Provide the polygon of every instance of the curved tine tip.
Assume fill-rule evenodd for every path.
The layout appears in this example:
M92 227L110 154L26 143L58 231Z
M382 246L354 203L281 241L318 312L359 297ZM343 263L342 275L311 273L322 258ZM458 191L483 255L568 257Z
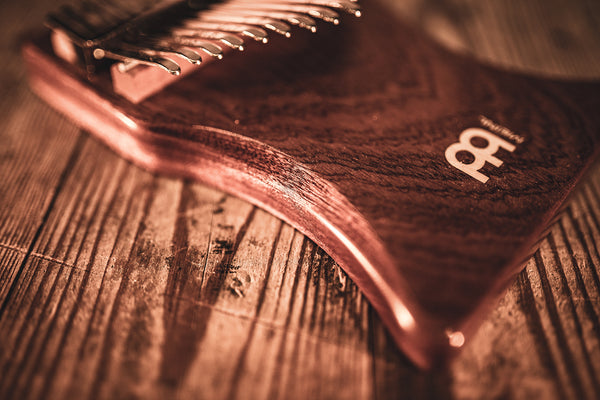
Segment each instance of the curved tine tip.
M244 50L243 44L244 46L244 41L237 37L232 35L223 35L220 39L221 42L230 47L240 51Z
M202 63L202 59L199 53L195 51L187 49L181 49L177 52L182 56L186 59L186 60L195 65L199 65Z
M196 42L193 41L189 43L184 43L192 47L196 47L201 49L209 55L218 59L222 59L223 57L222 48L212 43L201 40L202 41Z
M181 75L181 70L178 64L171 60L166 58L161 58L163 59L158 59L154 62L160 66L172 75L177 76Z
M258 28L251 27L246 29L242 32L243 35L248 36L257 41L259 41L263 43L267 43L268 41L267 35L266 31L263 30Z
M288 25L280 21L276 21L274 20L269 22L268 22L263 25L264 27L273 31L286 37L291 37L290 28Z

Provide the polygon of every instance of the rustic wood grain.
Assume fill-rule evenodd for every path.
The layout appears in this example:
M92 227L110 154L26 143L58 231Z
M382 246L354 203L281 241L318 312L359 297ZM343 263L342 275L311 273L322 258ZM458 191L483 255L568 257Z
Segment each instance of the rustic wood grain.
M281 221L241 201L196 184L153 176L124 162L47 109L27 91L17 59L8 64L3 79L2 128L2 219L2 228L2 312L0 316L1 398L80 397L157 397L246 398L277 397L364 398L368 397L457 398L506 397L597 398L600 372L598 255L600 206L598 178L590 178L576 195L541 247L462 355L448 369L428 374L417 372L400 354L363 297L325 253ZM42 7L3 5L2 17L19 15L43 15ZM14 55L15 22L3 22L3 52Z

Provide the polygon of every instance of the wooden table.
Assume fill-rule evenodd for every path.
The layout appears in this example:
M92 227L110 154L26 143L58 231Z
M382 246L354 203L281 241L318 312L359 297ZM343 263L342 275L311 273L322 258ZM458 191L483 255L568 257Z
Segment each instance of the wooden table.
M324 251L282 221L238 199L199 184L153 175L130 165L51 110L28 90L18 53L20 35L41 23L44 14L61 2L33 0L0 5L1 54L0 159L0 398L334 398L600 398L600 168L587 178L525 269L481 327L477 336L445 370L418 372L401 354L358 289ZM399 4L389 0L409 19L456 50L472 52L487 61L532 72L583 78L600 78L600 6L583 0L567 5L557 1L495 3L470 0L415 0Z

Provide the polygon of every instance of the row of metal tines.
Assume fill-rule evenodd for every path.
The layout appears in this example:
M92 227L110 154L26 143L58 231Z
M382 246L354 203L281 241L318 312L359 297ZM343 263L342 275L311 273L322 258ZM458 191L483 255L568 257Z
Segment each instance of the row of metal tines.
M138 64L157 66L177 76L181 71L180 66L173 58L181 58L193 64L201 64L203 53L221 60L223 56L223 45L240 51L244 50L244 40L248 38L267 44L269 32L274 32L290 38L292 24L316 32L318 19L335 24L339 23L339 11L344 11L359 17L361 12L356 0L243 0L216 1L200 0L165 0L161 1L141 0L92 0L87 0L75 6L64 6L48 17L48 24L52 29L61 31L84 53L92 54L84 58L97 60L110 59L120 61L119 69L125 71Z

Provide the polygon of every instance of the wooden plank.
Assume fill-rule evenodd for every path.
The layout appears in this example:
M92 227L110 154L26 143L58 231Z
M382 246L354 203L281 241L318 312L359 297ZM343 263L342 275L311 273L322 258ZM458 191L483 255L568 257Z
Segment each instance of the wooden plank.
M63 118L52 112L27 89L25 83L25 74L15 46L21 29L20 20L11 17L18 15L38 20L44 14L44 7L28 9L24 3L15 3L2 12L0 19L0 32L2 43L1 53L4 59L0 81L2 92L0 99L1 116L0 121L0 166L1 174L0 195L3 204L0 210L0 242L4 247L25 255L31 251L30 247L38 234L53 203L55 196L68 172L70 156L78 147L77 141L80 136L80 131ZM15 281L19 276L22 266L21 262L3 264L0 285L0 310L6 308L6 300Z

